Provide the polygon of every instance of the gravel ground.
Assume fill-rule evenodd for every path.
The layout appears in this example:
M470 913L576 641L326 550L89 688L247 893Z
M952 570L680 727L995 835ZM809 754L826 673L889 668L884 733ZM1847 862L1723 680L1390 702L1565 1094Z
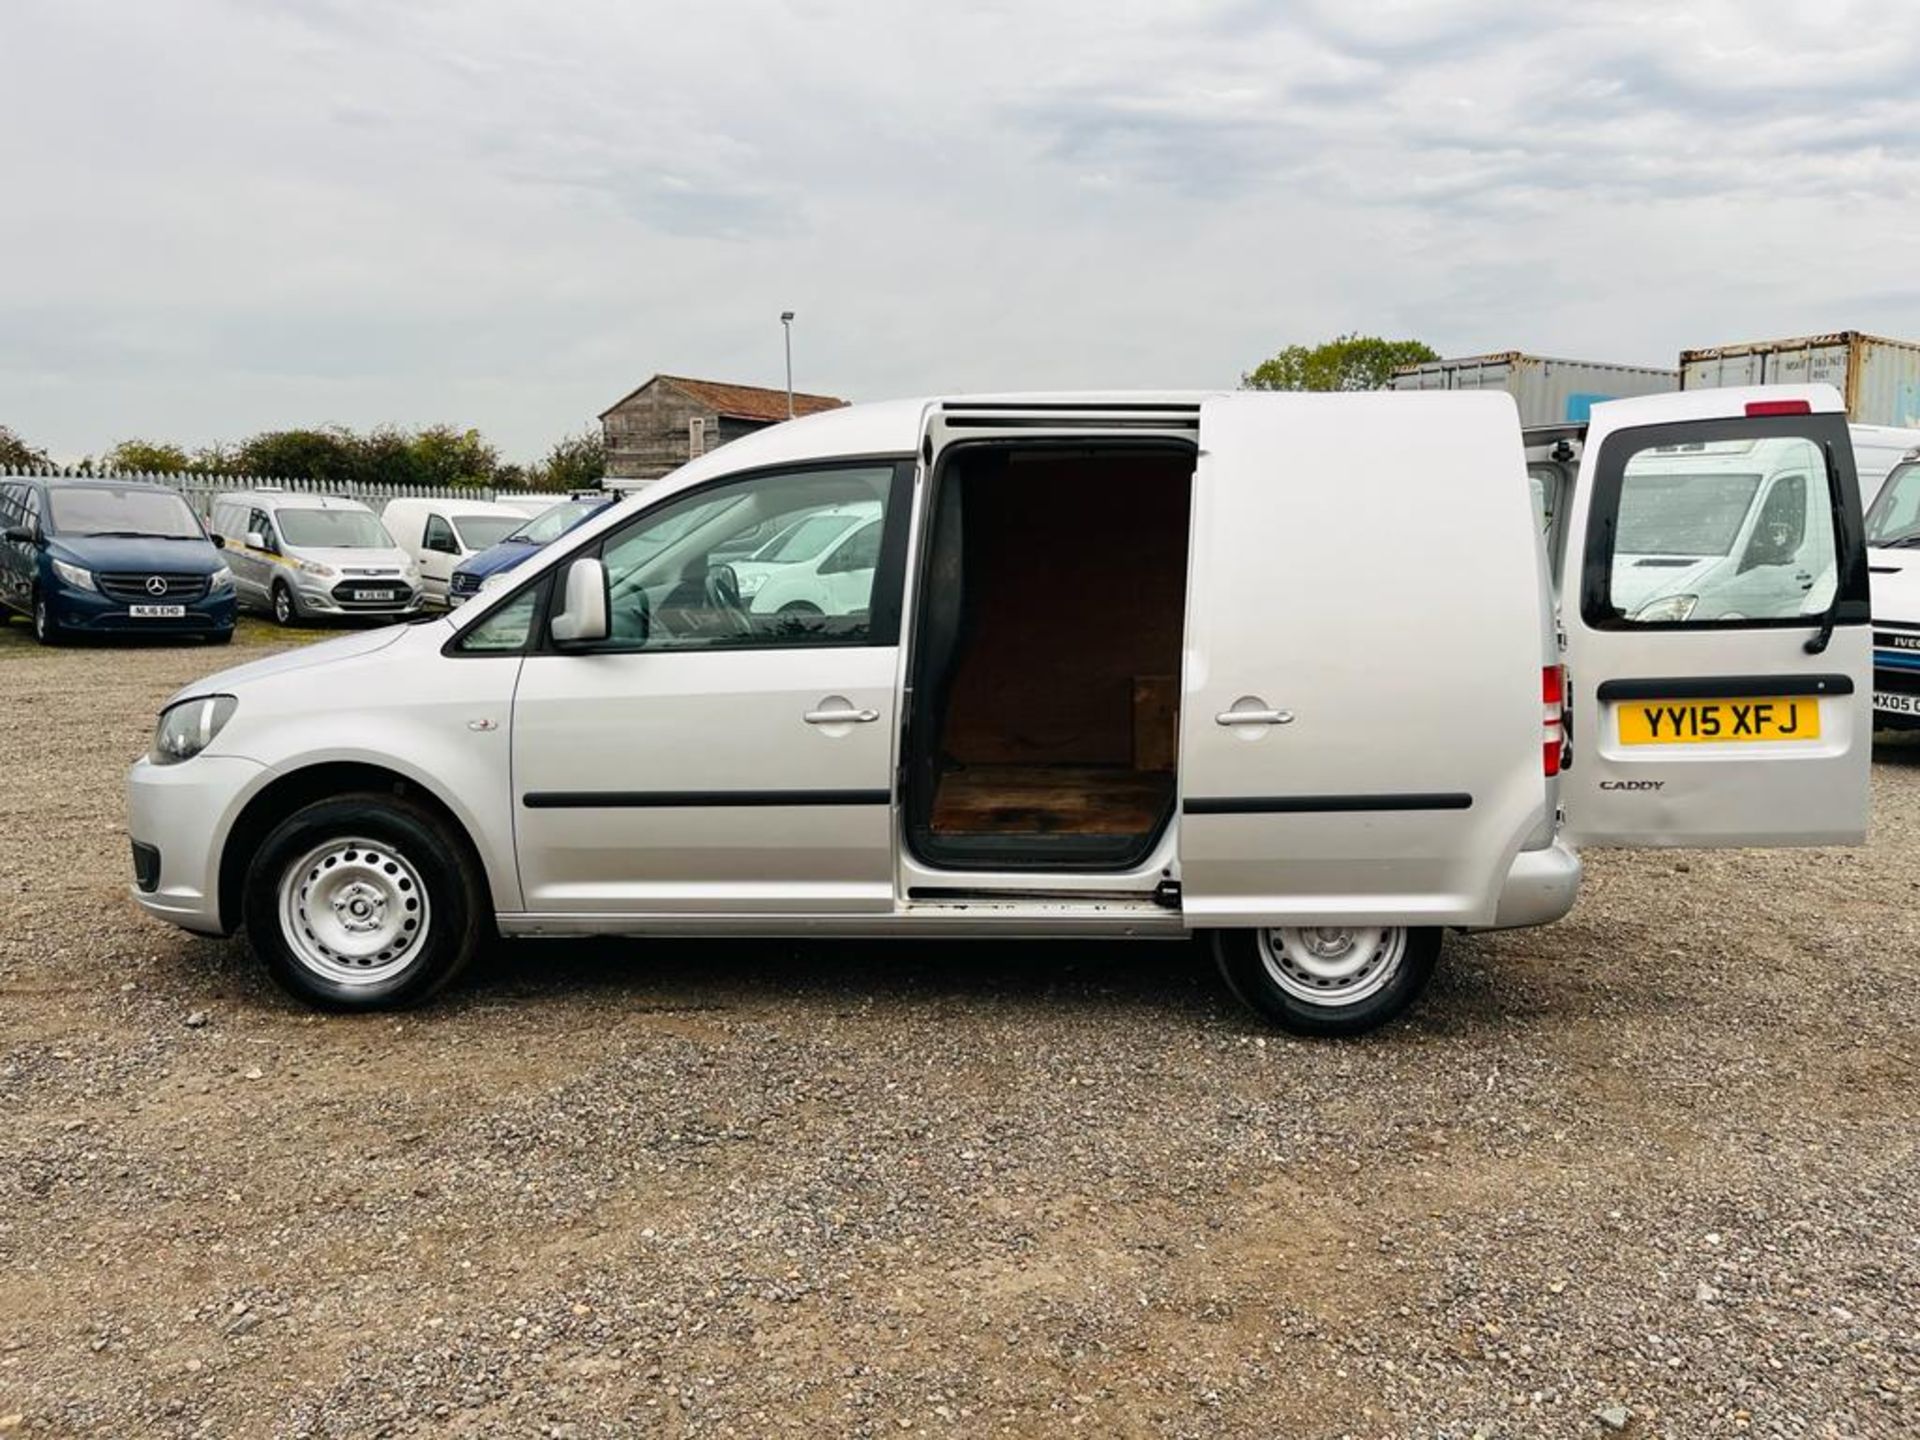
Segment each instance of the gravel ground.
M1920 1017L1920 745L1882 742L1872 845L1856 852L1595 855L1576 915L1552 930L1450 942L1438 981L1412 1019L1360 1044L1299 1043L1264 1033L1226 999L1192 946L682 943L506 945L435 1007L400 1018L315 1016L279 997L236 945L199 941L142 918L127 899L120 781L166 692L227 659L203 649L35 651L18 623L0 633L0 716L8 822L0 832L0 1433L189 1436L1015 1435L1186 1436L1910 1436L1920 1432L1920 1262L1915 1018ZM279 641L250 631L233 660Z

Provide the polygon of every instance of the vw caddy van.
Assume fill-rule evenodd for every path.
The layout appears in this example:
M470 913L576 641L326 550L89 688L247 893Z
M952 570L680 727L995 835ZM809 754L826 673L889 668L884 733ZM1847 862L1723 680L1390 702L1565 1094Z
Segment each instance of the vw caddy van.
M212 503L213 524L223 540L241 603L268 612L283 627L314 619L359 617L398 618L417 613L421 600L418 572L368 506L348 498L282 490L260 489L219 494Z
M1913 450L1894 467L1865 518L1872 592L1874 635L1872 705L1875 724L1887 729L1920 729L1920 450Z
M1562 509L1566 577L1558 630L1517 415L1508 396L1476 392L973 397L856 406L772 427L699 458L556 541L446 620L337 640L212 676L173 697L129 782L136 899L152 913L206 935L243 928L273 976L315 1005L365 1009L418 1001L457 974L485 936L1208 936L1231 987L1275 1024L1308 1033L1355 1033L1395 1016L1427 985L1446 931L1542 925L1567 913L1581 877L1576 845L1758 846L1858 843L1867 822L1869 641L1863 523L1839 395L1827 387L1687 391L1596 405ZM1779 603L1652 614L1622 555L1684 553L1720 472L1675 469L1673 454L1790 448L1828 506L1821 583L1802 589L1793 567L1769 566ZM725 547L746 529L832 507L871 506L882 528L870 582L817 615L751 609Z

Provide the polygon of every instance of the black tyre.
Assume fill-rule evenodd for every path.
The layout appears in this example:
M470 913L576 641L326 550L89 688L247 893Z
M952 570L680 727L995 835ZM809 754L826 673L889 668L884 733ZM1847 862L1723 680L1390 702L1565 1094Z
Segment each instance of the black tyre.
M819 617L823 615L823 611L816 605L808 601L802 600L788 602L780 606L777 613L784 615L791 615L807 617Z
M271 594L271 606L273 617L280 626L289 627L299 624L303 618L298 601L291 589L282 582L275 582Z
M66 633L53 615L50 604L44 595L37 593L33 596L32 613L32 626L34 637L38 643L44 646L55 646L64 643Z
M250 943L278 984L309 1004L335 1010L373 1010L405 1007L425 1000L461 972L493 929L479 865L464 842L437 814L403 797L359 792L315 802L295 811L268 835L248 867L243 914Z
M1241 1001L1283 1030L1315 1036L1352 1036L1377 1028L1401 1014L1425 991L1435 967L1441 943L1441 930L1431 927L1332 927L1215 931L1213 941L1217 963L1229 987Z

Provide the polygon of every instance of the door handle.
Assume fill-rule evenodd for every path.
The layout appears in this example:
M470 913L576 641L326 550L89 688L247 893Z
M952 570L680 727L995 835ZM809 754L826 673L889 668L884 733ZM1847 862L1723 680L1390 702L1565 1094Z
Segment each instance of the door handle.
M1223 726L1258 725L1284 725L1292 723L1295 717L1292 711L1276 709L1251 709L1247 710L1230 710L1216 714L1216 724Z
M816 725L862 723L871 723L879 719L879 711L871 709L824 709L805 712L802 718L807 724Z

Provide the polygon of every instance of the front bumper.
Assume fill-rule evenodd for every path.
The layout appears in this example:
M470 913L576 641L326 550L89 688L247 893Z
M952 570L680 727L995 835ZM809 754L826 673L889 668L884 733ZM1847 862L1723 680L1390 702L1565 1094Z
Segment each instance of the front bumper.
M208 635L232 631L236 607L234 591L230 588L182 604L184 614L176 617L135 617L130 610L130 602L95 592L63 587L49 595L49 608L56 623L64 630L84 633L145 634L161 635L180 634Z
M324 579L302 575L294 586L303 613L316 616L347 617L351 616L392 617L414 615L420 610L423 596L420 590L397 578L387 587L399 592L402 598L369 602L342 598L337 592L348 583L339 578Z
M1495 920L1487 929L1509 929L1550 924L1564 917L1574 905L1584 869L1577 852L1557 837L1550 846L1518 852L1501 889Z
M144 757L133 765L128 776L128 835L132 842L158 852L158 874L138 875L129 892L146 912L193 932L210 935L228 934L234 926L223 922L219 902L220 852L233 823L264 766L240 757L202 755L176 765L157 766Z

